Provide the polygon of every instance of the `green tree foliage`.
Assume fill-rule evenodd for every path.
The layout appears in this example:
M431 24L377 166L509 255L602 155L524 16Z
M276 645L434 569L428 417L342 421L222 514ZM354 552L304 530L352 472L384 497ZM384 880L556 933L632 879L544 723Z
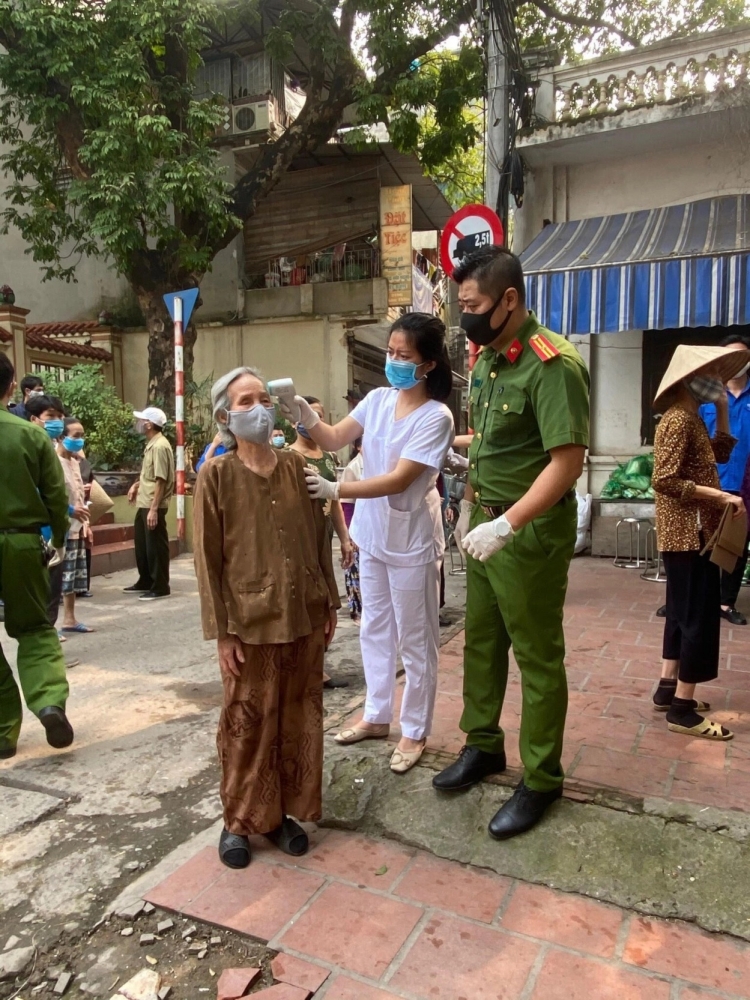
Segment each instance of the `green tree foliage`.
M56 381L48 375L45 379L45 389L47 393L61 398L69 415L78 417L84 428L86 441L85 452L95 469L104 470L127 468L137 468L143 453L143 440L134 431L133 407L121 402L114 387L106 383L99 366L81 364L74 366L65 380Z
M299 156L312 151L338 134L347 107L357 102L362 125L385 122L398 149L417 152L454 202L476 197L477 148L481 132L476 116L466 112L484 94L483 32L473 0L251 0L0 0L0 140L8 149L1 161L9 179L4 224L18 228L47 277L73 278L81 255L102 256L130 283L149 329L149 399L162 401L171 412L173 393L173 329L161 298L166 291L198 285L218 252L230 243ZM214 139L223 112L216 98L196 99L194 85L202 54L219 38L259 44L297 75L308 98L299 116L282 134L262 147L253 166L242 177L221 169ZM515 9L523 45L555 43L564 55L663 36L679 28L692 29L737 21L744 0L696 0L687 6L675 0L529 0ZM191 374L195 328L185 334L185 373Z

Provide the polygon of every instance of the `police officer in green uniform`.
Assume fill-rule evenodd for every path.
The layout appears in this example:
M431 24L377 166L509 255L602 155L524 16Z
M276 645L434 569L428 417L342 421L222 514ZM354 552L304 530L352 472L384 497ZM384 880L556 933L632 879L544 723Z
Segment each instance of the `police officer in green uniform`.
M444 792L462 789L506 768L504 734L499 723L508 678L509 652L511 646L522 677L520 748L525 774L514 794L490 821L489 833L500 840L529 830L562 793L563 771L560 765L568 695L564 662L563 608L576 534L577 509L574 486L581 473L589 431L589 376L581 356L565 339L543 328L525 306L525 282L519 259L506 249L492 246L472 254L454 271L462 311L461 324L470 340L484 347L473 370L470 391L470 423L475 432L469 455L469 483L455 534L468 553L462 730L468 738L456 762L434 777L433 785Z
M51 441L44 429L8 412L7 407L14 385L14 368L8 356L0 351L0 465L4 482L0 494L0 596L4 602L5 628L8 634L18 641L17 668L26 704L44 726L48 743L57 749L72 744L74 733L65 713L68 687L62 649L55 629L48 621L49 577L43 552L40 528L48 524L52 531L52 543L61 555L69 523L67 494L62 468ZM0 760L15 756L22 718L21 698L8 662L0 646Z

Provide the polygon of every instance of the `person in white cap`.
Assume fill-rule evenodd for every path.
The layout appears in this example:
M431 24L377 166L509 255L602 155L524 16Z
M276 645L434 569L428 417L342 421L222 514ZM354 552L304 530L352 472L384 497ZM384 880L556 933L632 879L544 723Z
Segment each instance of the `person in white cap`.
M141 411L134 411L136 433L145 435L147 441L139 481L133 484L128 494L128 501L137 507L135 522L135 551L139 577L134 585L124 588L125 593L138 594L141 601L152 601L170 596L169 567L170 552L166 516L175 483L175 460L171 445L162 432L167 420L166 414L157 407L150 406Z
M750 351L723 347L678 345L654 400L654 409L662 415L655 436L652 486L654 491L657 535L666 573L666 612L661 679L653 698L654 709L665 712L669 731L685 735L720 741L732 739L731 731L700 714L711 706L694 699L696 684L711 682L718 676L720 637L720 574L707 549L719 525L724 507L731 506L734 517L745 517L743 498L721 489L716 463L727 463L737 440L730 434L725 384L750 361ZM716 403L717 418L715 434L711 439L698 413L700 404Z

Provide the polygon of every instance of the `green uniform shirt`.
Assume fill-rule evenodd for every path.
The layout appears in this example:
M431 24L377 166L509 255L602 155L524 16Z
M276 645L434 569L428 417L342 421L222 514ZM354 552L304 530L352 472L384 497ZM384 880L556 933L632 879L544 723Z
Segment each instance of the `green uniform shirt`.
M478 502L491 505L516 501L525 494L549 462L549 449L570 444L589 446L589 375L583 359L568 341L541 326L531 312L514 341L500 354L486 347L477 359L470 382L470 424L475 433L469 453L469 480ZM554 349L550 352L542 341L532 340L539 333ZM550 359L542 360L533 345Z
M146 445L139 482L139 487L136 504L137 508L150 508L154 498L157 478L165 481L165 487L160 503L160 508L168 508L175 484L175 462L173 450L168 440L160 433L153 437Z
M69 523L68 510L68 498L63 472L52 442L44 430L39 426L16 416L0 408L0 462L4 483L0 493L0 529L13 528L40 528L45 525L51 526L54 546L58 548L64 546Z

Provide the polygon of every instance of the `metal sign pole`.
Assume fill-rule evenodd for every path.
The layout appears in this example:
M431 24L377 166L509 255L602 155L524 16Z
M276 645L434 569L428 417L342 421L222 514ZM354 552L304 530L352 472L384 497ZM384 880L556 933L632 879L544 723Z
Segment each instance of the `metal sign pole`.
M177 446L176 451L176 481L177 527L178 539L182 547L185 541L185 441L184 418L184 359L183 318L183 303L181 297L175 296L173 302L175 369L175 417Z

